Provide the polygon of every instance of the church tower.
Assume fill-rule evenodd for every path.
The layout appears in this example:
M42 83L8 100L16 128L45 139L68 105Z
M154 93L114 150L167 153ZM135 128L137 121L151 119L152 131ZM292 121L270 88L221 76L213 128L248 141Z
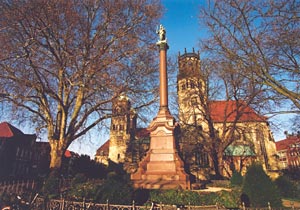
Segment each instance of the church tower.
M201 72L200 67L201 65L199 52L197 53L194 52L190 53L185 52L183 55L179 55L178 58L179 69L179 73L177 77L177 85L179 112L179 118L182 127L193 124L201 123L204 120L201 118L202 114L201 115L202 108L201 104L206 104L207 98L206 78Z
M136 128L136 116L135 112L133 112L131 108L131 104L129 100L126 96L122 95L113 102L113 106L112 113L113 115L111 119L110 133L109 156L110 160L116 163L124 163L126 158L126 151L129 144L132 138L131 138L133 133Z

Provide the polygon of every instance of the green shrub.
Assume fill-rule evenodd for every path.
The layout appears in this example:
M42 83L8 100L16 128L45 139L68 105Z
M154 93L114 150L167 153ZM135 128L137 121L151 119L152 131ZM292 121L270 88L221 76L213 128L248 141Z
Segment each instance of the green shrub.
M160 203L172 205L188 205L189 203L192 205L197 205L199 201L199 194L196 192L192 191L178 190L151 190L150 193L150 199L153 201Z
M80 174L76 174L74 178L72 180L72 184L71 182L72 186L76 186L75 185L83 183L87 181L87 177L83 174L79 173Z
M243 176L241 175L242 174L236 171L234 171L230 180L230 185L233 186L242 186L243 182Z
M264 207L268 206L268 202L270 202L272 208L273 207L281 207L282 205L279 191L276 186L272 181L267 175L260 164L254 163L256 164L253 164L249 167L245 176L243 187L242 192L243 190L243 194L249 198L250 204L253 207Z
M67 197L73 200L82 200L83 198L86 200L93 200L97 192L97 191L101 186L101 184L100 183L96 183L93 181L86 181L86 182L74 184L72 184L72 188L68 192Z
M214 203L217 203L222 206L229 208L238 208L240 205L240 196L241 192L238 190L233 190L231 191L224 191L216 192L217 196L217 197L214 201Z
M208 192L203 193L194 191L182 190L151 190L150 193L150 200L160 203L171 205L194 205L198 206L205 205L214 205L217 203L220 205L228 207L238 207L239 205L239 200L240 192L236 191L232 191Z
M133 199L137 205L143 205L149 200L150 194L150 190L146 189L138 189L134 191Z
M297 193L297 189L296 185L292 180L291 182L290 178L284 175L279 177L275 180L275 183L279 190L282 197L291 198L296 198Z
M1 203L0 208L2 204L2 206L8 206L12 204L13 202L13 195L15 198L15 195L8 194L8 193L4 191L0 196L0 205Z
M128 175L122 175L111 172L108 176L107 180L98 188L96 194L94 198L96 202L102 203L106 203L108 199L109 203L117 204L132 204L134 190L132 186L129 178Z
M42 188L42 194L50 198L55 198L59 197L60 194L59 189L59 179L56 175L52 174L46 180Z

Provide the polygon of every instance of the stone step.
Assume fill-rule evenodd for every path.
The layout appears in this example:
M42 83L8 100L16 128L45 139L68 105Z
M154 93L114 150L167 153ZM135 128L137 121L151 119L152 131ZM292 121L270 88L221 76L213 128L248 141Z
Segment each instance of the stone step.
M147 182L144 181L134 182L134 186L135 188L150 189L176 189L180 188L185 189L187 188L186 181L175 181L169 180L171 181L161 180L147 180Z
M180 178L180 176L179 175L169 174L143 174L142 176L142 180L152 180L150 181L154 180L152 181L157 180L165 180L169 181L174 180L172 181L177 180L181 179Z

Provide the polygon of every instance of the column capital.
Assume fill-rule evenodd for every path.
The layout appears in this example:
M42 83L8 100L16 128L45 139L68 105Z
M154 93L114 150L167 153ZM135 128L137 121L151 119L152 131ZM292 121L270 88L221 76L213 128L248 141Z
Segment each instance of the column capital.
M162 50L168 50L169 48L169 46L166 41L159 41L155 44L159 47L160 52Z

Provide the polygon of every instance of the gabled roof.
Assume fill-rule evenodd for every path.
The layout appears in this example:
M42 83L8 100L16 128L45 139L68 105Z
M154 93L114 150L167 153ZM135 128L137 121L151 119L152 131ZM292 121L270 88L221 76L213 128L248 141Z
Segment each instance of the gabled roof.
M99 147L96 152L96 156L101 155L103 155L101 153L107 154L108 156L109 150L109 144L110 140L107 140L104 144Z
M275 142L276 148L277 151L286 150L287 150L289 146L296 143L296 142L300 142L300 137L294 136L288 136L286 139Z
M150 137L150 131L146 128L137 128L135 136L138 138L146 138Z
M64 157L68 158L75 157L79 157L79 154L76 153L72 151L68 150L66 150L64 154Z
M15 127L10 124L6 122L2 122L1 124L0 122L0 137L8 138L13 137L24 135L24 133Z
M209 104L211 115L213 122L234 122L238 116L238 118L237 122L264 122L268 119L267 118L256 113L251 107L246 105L245 102L239 101L210 101Z

